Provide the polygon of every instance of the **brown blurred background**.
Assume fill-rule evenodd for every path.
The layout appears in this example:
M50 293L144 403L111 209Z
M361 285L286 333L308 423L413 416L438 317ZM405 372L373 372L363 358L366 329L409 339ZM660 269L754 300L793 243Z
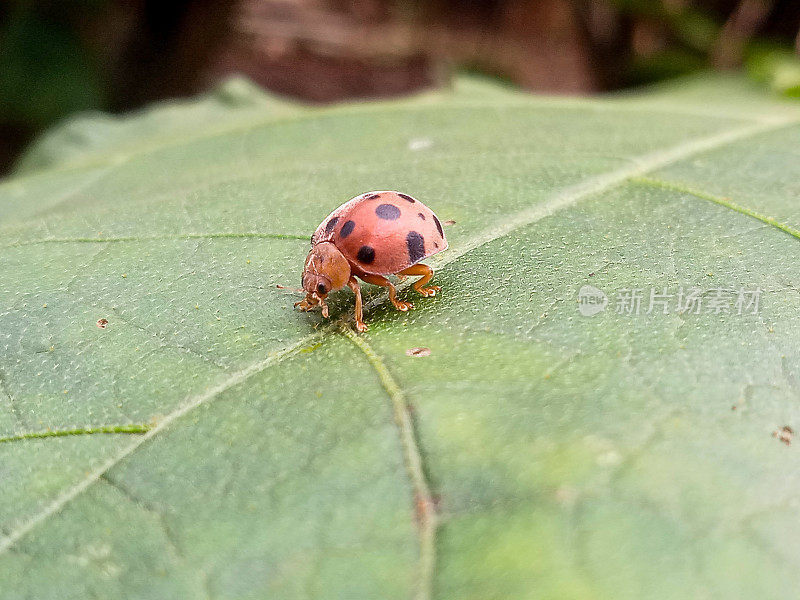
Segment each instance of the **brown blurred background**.
M737 69L747 62L750 71L765 80L773 66L795 60L800 46L800 0L175 0L14 0L0 3L0 174L9 170L22 148L39 132L70 113L81 110L125 111L155 100L193 94L236 72L245 74L268 90L308 102L321 103L346 99L395 96L445 84L454 72L467 70L493 76L526 89L556 93L585 94L648 83L705 69ZM782 77L781 93L800 96L800 74L796 81Z

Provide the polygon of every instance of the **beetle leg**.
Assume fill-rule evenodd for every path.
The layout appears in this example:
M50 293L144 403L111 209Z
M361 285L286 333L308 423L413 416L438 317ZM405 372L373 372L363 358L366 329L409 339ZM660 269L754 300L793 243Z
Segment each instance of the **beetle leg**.
M307 293L306 297L302 300L294 303L294 306L306 312L313 310L316 306L320 306L323 317L328 318L329 314L329 310L324 298L315 293Z
M318 304L320 305L322 314L324 318L328 318L329 316L329 310L324 298L320 297L318 297Z
M432 269L427 265L421 263L412 266L398 273L398 275L407 275L422 276L412 286L413 289L425 297L435 296L436 292L441 290L441 286L436 286L422 287L430 281L434 273Z
M313 309L317 305L317 301L311 293L307 293L304 299L294 303L294 307L296 307L303 311L307 312Z
M369 283L389 288L389 296L390 300L396 309L404 312L414 307L412 303L401 301L396 298L396 288L388 279L382 276L365 274L360 278Z
M355 314L356 328L358 332L362 333L366 331L368 327L363 320L363 308L361 292L359 283L354 276L351 276L348 281L348 285L355 294Z

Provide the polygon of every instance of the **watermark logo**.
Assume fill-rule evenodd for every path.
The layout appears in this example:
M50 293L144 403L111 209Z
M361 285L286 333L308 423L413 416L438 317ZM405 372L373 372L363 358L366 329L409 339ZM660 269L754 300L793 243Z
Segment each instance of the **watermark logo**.
M612 294L614 312L619 315L633 316L652 313L669 314L732 314L741 315L758 313L763 292L762 288L726 287L705 288L693 287L672 289L652 287L648 288L622 288ZM593 286L585 285L579 290L578 297L579 312L584 316L593 316L605 310L610 301L608 296L601 290Z
M601 290L593 286L586 285L580 288L578 296L578 302L579 312L584 316L590 317L604 311L609 302L607 295Z

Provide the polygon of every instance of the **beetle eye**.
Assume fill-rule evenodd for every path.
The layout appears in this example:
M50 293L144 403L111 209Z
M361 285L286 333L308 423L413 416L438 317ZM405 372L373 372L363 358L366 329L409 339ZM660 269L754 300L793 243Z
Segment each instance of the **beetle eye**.
M320 294L324 294L327 292L327 288L326 287L324 284L321 283L317 285L317 290Z

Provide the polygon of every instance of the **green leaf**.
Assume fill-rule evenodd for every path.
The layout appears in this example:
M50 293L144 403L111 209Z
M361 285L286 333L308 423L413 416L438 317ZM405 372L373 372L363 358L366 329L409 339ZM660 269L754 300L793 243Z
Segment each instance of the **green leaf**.
M224 91L182 106L161 105L122 120L90 115L63 125L30 150L20 173L0 186L0 598L615 598L785 598L800 584L797 447L786 427L800 429L800 300L797 265L800 261L800 107L770 98L740 79L708 77L637 93L595 100L529 97L476 80L461 80L453 90L400 101L319 109L295 109L237 83L247 101L226 102ZM416 308L407 314L389 310L383 290L366 286L368 333L357 337L349 328L353 295L341 291L331 304L331 322L292 309L310 234L329 211L354 194L373 189L400 189L425 201L448 226L449 250L432 260L441 294L425 300L404 289ZM650 290L674 294L694 287L705 291L703 311L647 310ZM762 290L758 310L707 312L718 288ZM586 285L604 291L610 302L591 318L579 312L578 291ZM643 290L641 314L617 314L626 290Z

